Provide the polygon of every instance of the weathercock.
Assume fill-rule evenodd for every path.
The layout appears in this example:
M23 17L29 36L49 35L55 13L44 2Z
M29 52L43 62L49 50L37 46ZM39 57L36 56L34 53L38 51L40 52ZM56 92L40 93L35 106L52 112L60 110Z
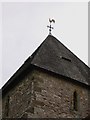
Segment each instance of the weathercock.
M51 24L51 22L55 23L55 20L54 19L50 19L49 17L49 21Z

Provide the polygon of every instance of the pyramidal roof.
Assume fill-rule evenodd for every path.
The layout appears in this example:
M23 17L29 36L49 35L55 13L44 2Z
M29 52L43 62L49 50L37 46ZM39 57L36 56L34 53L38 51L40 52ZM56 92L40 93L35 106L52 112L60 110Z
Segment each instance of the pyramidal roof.
M70 78L86 84L88 84L88 79L90 82L90 76L89 78L90 70L88 66L87 66L77 57L66 47L59 41L53 36L52 35L48 35L46 39L45 40L32 55L30 58L32 58L31 63L32 64L36 66L53 72L63 76L68 77ZM30 60L29 58L28 60Z
M21 74L26 70L28 66L33 65L46 70L50 71L59 75L64 76L68 78L72 78L70 79L75 80L81 83L83 83L87 85L89 85L90 77L90 70L88 66L86 65L76 56L66 47L59 41L53 36L52 35L48 35L46 39L43 42L36 50L24 63L21 67L11 78L6 84L4 87L5 87L12 83L12 81L13 81Z

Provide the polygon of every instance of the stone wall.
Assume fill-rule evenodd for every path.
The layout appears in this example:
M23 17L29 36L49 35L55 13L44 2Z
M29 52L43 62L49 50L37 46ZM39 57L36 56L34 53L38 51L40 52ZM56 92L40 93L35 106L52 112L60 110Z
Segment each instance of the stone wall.
M83 87L72 83L59 77L59 78L48 74L48 73L43 72L40 70L34 70L26 76L25 77L22 81L10 91L3 98L3 117L16 118L60 118L82 118L87 116L88 110L88 90ZM78 93L77 94L77 98L74 99L74 92ZM76 102L73 100L77 99ZM77 108L77 109L75 108L76 106Z
M0 89L0 120L1 120L2 116L2 91Z

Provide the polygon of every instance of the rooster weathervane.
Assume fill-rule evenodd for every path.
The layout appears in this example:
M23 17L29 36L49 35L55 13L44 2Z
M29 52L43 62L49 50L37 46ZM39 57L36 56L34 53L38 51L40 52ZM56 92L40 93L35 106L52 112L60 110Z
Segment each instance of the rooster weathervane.
M54 19L50 19L49 17L50 26L46 26L49 28L49 35L51 35L51 30L54 29L51 25L52 22L55 23L55 20Z

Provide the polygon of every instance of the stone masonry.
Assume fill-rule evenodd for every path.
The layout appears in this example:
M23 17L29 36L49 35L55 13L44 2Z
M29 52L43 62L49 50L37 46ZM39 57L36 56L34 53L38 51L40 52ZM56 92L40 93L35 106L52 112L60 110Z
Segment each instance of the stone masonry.
M56 77L40 70L32 70L32 72L31 72L27 75L15 86L4 96L3 97L3 102L2 106L3 110L2 115L4 119L6 117L11 118L83 118L87 116L88 114L88 90L85 88L77 84L74 84L74 82L71 82L62 78L63 77ZM77 110L74 109L74 92L78 93L77 94Z

